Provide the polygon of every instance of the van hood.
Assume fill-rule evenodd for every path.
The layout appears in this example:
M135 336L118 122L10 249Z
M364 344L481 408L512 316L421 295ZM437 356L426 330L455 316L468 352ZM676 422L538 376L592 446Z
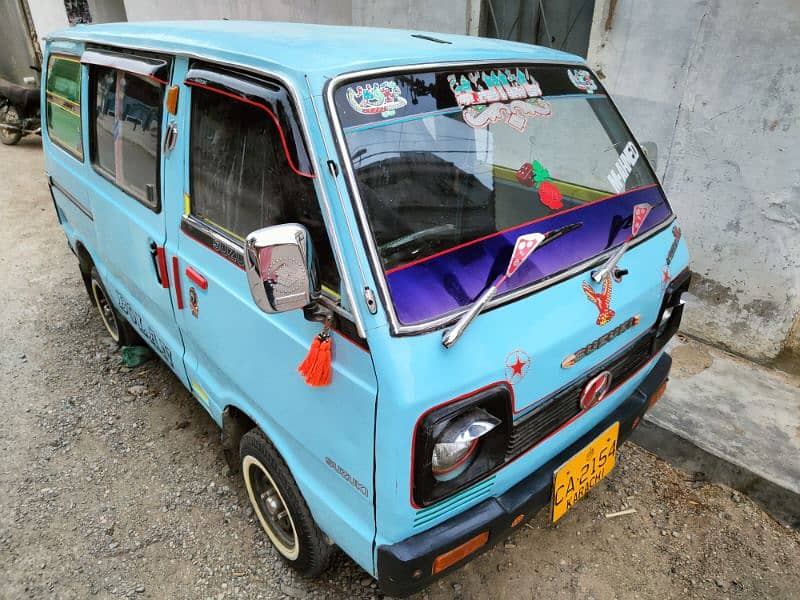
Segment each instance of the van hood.
M556 391L580 378L598 364L627 349L655 326L667 285L688 266L688 252L673 218L661 223L651 238L628 250L618 264L629 273L619 282L609 279L604 285L591 282L590 269L550 287L480 314L457 342L449 349L441 345L442 330L416 336L398 337L380 336L369 344L374 351L382 397L396 398L399 402L417 406L416 416L432 407L498 382L506 383L512 389L515 418L531 410ZM623 382L611 382L613 387Z

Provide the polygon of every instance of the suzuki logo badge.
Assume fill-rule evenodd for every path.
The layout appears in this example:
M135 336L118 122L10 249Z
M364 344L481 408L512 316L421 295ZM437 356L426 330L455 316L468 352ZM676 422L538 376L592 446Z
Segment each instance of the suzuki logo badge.
M610 388L612 377L610 371L603 371L588 382L581 393L579 404L581 410L587 410L595 405L604 398Z

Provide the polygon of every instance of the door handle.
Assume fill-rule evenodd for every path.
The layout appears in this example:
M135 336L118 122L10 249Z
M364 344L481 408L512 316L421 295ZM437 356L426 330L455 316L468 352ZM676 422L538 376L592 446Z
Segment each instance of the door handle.
M157 279L162 288L169 288L169 278L167 268L165 251L163 247L157 246L156 242L150 242L150 253L156 273Z
M164 153L168 153L175 147L178 133L178 128L174 121L172 121L168 124L166 132L164 137L163 148Z

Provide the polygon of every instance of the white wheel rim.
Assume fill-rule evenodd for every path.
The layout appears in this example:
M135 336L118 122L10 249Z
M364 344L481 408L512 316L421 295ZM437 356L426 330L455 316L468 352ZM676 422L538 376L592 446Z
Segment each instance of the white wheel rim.
M271 475L261 462L251 455L246 455L242 463L243 475L251 505L268 537L281 554L289 560L296 560L299 554L299 541L296 528L289 510L280 490ZM258 468L263 474L276 493L291 525L293 542L291 547L285 544L279 537L270 525L262 511L261 506L256 497L250 477L250 467Z
M102 288L96 280L92 279L91 284L94 299L104 325L114 342L119 342L119 330L117 321L112 307Z

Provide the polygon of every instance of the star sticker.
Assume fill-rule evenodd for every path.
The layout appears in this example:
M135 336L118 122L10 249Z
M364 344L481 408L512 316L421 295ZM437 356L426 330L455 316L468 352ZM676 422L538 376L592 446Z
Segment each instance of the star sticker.
M521 360L517 355L516 363L509 365L512 371L512 376L522 376L522 371L526 363Z

